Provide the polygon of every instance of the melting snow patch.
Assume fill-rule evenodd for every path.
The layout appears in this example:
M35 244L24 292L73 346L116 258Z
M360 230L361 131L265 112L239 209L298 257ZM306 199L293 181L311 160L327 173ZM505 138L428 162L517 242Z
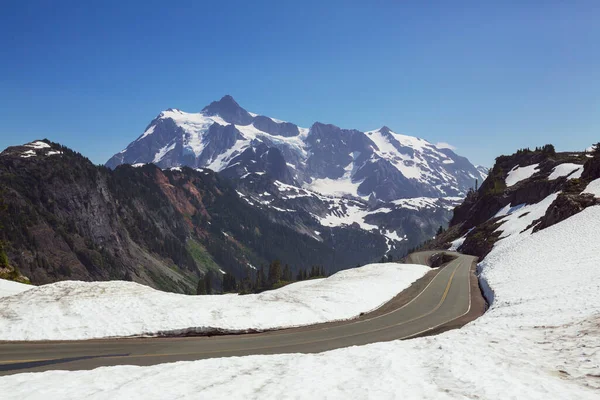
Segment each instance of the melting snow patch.
M44 142L40 141L36 141L25 145L26 147L30 147L36 149L41 149L50 148L52 147L48 144Z
M516 166L510 171L506 179L506 186L511 187L519 182L529 178L533 175L539 170L538 168L539 164L534 164L529 166L523 167Z
M500 220L501 225L496 230L496 232L502 232L500 239L519 234L528 229L526 233L530 234L532 229L531 224L538 219L544 216L548 208L557 198L560 192L558 192L548 196L538 203L527 205L520 205L509 209L507 216ZM495 244L498 245L499 241Z
M548 180L554 180L561 177L566 177L566 175L570 179L580 178L583 171L584 166L579 164L568 163L564 163L555 167L550 175L549 174Z
M21 154L21 158L25 158L34 157L36 156L36 152L33 150L28 150Z
M451 242L451 246L447 249L450 251L457 251L460 246L462 246L462 245L466 239L466 238L469 233L473 228L471 228L466 234L461 237Z

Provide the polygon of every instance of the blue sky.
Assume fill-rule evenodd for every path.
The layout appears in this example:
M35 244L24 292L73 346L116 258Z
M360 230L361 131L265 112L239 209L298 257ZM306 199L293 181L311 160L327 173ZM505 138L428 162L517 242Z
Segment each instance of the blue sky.
M495 157L522 147L554 143L558 150L580 150L600 140L600 1L509 1L501 2L397 1L151 2L23 1L3 2L0 23L0 148L46 137L76 149L96 163L102 163L135 139L161 110L171 107L193 112L229 93L246 109L310 127L314 120L364 130L387 125L398 132L453 144L458 153L479 164L491 166Z

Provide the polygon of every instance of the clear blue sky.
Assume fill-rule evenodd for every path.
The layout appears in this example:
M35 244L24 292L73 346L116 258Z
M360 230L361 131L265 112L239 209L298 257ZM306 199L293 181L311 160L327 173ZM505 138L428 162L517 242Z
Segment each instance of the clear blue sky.
M580 150L600 139L600 1L381 1L166 2L138 1L100 2L28 1L3 1L0 21L0 148L46 137L76 149L99 164L134 140L161 110L171 107L193 112L229 93L246 109L307 126L316 121L365 130L387 125L395 131L457 146L457 153L490 167L495 156L524 147L553 142L559 150Z

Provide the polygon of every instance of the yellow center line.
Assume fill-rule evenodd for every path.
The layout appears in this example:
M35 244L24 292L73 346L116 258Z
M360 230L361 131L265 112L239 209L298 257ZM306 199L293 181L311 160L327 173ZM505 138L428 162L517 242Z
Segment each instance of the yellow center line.
M269 349L318 343L368 334L404 325L426 317L438 310L442 305L447 297L454 277L459 267L463 264L459 263L454 269L451 275L441 298L436 307L426 313L408 320L392 325L363 332L340 336L333 338L315 340L309 341L284 344L277 346L265 346L239 349L225 350L204 351L200 353L172 353L150 354L146 354L119 356L104 356L103 359L111 359L115 358L122 359L132 358L155 357L181 356L186 355L200 354L204 355L206 354L227 353L228 351L235 352L244 352ZM3 361L4 364L10 364L28 362L40 362L53 360L55 359L39 359L37 360L13 360ZM408 335L398 339L412 336Z

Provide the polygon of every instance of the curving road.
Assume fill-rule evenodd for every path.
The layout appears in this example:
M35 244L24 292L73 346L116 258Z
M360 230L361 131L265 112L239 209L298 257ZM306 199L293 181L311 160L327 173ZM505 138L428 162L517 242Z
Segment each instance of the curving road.
M467 314L472 315L473 296L479 296L479 290L473 290L475 257L452 253L458 257L444 267L432 278L428 275L413 285L419 288L410 300L398 296L378 310L353 320L253 334L200 337L118 339L56 342L0 342L0 375L56 369L75 370L115 365L151 365L168 362L258 354L301 353L313 353L345 347L414 337L457 326L457 321L462 325ZM429 258L434 252L421 252L409 255L408 262L427 264ZM468 318L476 318L478 314Z

